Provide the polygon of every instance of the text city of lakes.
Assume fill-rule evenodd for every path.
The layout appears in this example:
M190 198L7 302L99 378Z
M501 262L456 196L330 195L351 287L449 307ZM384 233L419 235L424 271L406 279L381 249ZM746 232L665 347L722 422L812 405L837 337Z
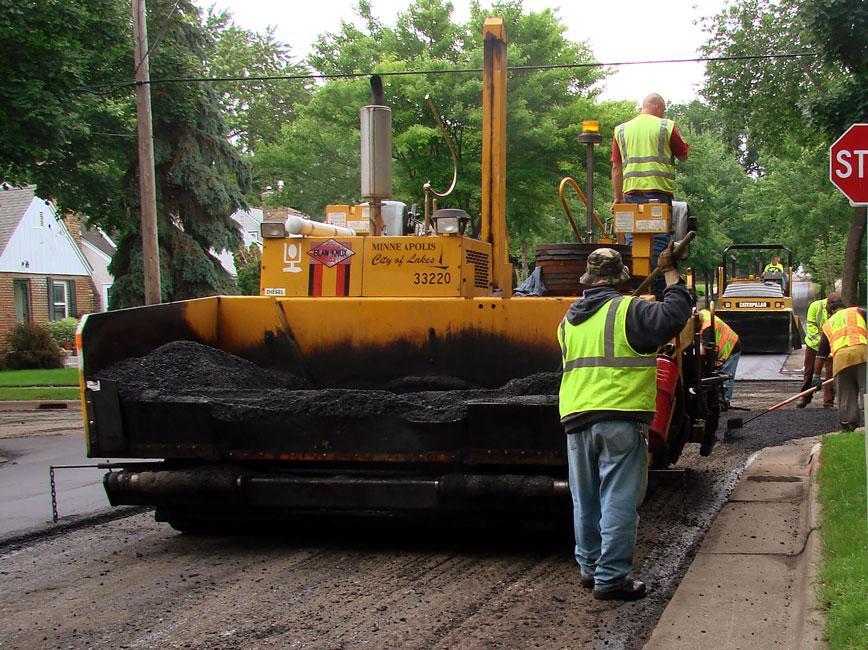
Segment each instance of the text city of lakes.
M436 252L440 244L433 242L375 242L370 245L375 253L370 261L371 266L393 266L400 267L406 265L430 265L437 264Z

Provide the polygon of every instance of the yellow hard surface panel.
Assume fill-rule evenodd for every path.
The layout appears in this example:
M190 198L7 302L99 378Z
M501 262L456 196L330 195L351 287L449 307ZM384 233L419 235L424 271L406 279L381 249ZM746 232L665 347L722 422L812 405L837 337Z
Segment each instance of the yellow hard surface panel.
M260 294L269 297L448 297L489 295L491 291L491 244L456 235L424 237L289 237L285 239L266 239L264 243Z
M489 298L468 299L456 298L385 298L304 300L287 298L277 299L295 338L303 352L332 347L338 344L365 347L383 345L402 339L416 340L423 344L433 331L439 338L468 331L481 334L501 335L513 340L557 348L556 329L573 298L515 298L511 299Z
M649 234L635 234L633 237L632 250L632 275L637 276L646 276L650 274L651 270L651 260L653 235Z
M362 271L364 263L363 248L364 237L291 237L284 239L266 239L263 247L260 295L276 297L295 296L360 296L362 291Z
M364 243L364 254L365 262L362 291L365 296L413 296L428 297L461 295L461 243L463 238L459 236L438 236L434 237L366 237Z
M722 297L717 305L718 309L723 309L735 311L769 311L792 310L792 299L789 297Z
M261 344L266 331L277 333L285 331L287 326L282 311L273 299L251 296L221 296L219 307L219 334L217 348L235 352Z

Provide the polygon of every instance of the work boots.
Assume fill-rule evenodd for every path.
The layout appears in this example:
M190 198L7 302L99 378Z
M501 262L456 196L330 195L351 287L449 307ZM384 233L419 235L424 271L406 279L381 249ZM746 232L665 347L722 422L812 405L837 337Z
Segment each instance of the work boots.
M604 590L594 589L593 593L593 597L598 600L636 600L646 596L646 586L644 582L632 579L628 577L621 585L613 589Z

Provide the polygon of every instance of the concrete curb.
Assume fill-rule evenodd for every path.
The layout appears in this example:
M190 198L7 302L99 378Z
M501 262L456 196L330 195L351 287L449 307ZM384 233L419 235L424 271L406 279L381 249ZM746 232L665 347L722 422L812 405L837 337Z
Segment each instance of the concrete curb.
M819 566L822 560L822 539L820 527L821 515L821 505L819 499L819 476L821 443L817 443L812 449L812 461L810 473L810 492L807 500L810 514L809 519L810 529L803 558L804 570L804 580L800 588L805 598L800 603L803 608L799 617L802 623L800 647L804 650L817 650L827 647L824 640L825 614L817 605Z
M56 409L61 410L81 410L81 404L80 400L13 400L11 401L0 401L0 411L37 411L44 410L48 411Z
M820 548L817 470L819 463L819 437L795 440L783 445L766 449L748 466L705 538L693 562L661 617L645 648L652 649L727 648L824 648L822 613L817 610L815 592Z

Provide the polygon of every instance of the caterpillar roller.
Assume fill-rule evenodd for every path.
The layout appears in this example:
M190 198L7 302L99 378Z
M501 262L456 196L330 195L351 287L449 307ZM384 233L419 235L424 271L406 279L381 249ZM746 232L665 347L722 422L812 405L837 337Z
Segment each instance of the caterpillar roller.
M747 243L729 245L723 252L723 260L717 271L717 314L738 333L743 353L760 353L787 354L794 349L799 349L804 335L799 317L794 313L792 296L793 276L793 254L789 248L781 244L759 244ZM766 270L766 260L782 252L786 254L786 268Z
M383 204L391 195L391 123L380 84L373 80L372 104L361 108L361 193L367 204L327 206L325 223L292 217L264 221L260 296L211 297L87 315L77 333L88 455L140 459L113 465L103 481L111 504L154 505L157 518L183 530L214 522L313 515L469 515L503 512L535 515L569 511L565 442L556 407L561 361L555 330L580 290L577 271L563 295L515 296L506 225L506 36L501 18L488 18L484 25L482 197L478 236L471 236L465 211L436 206L445 195L424 184L425 211L409 226L384 214ZM715 354L700 354L698 320L692 319L681 335L659 351L658 412L650 431L651 464L662 468L676 462L687 442L700 443L703 455L711 452L718 423L722 374L714 365ZM590 207L580 246L612 245L632 254L631 268L639 282L651 274L651 237L670 228L668 205L620 206L606 223L595 218ZM599 141L598 129L589 123L582 140L589 148ZM618 244L630 233L633 245Z

